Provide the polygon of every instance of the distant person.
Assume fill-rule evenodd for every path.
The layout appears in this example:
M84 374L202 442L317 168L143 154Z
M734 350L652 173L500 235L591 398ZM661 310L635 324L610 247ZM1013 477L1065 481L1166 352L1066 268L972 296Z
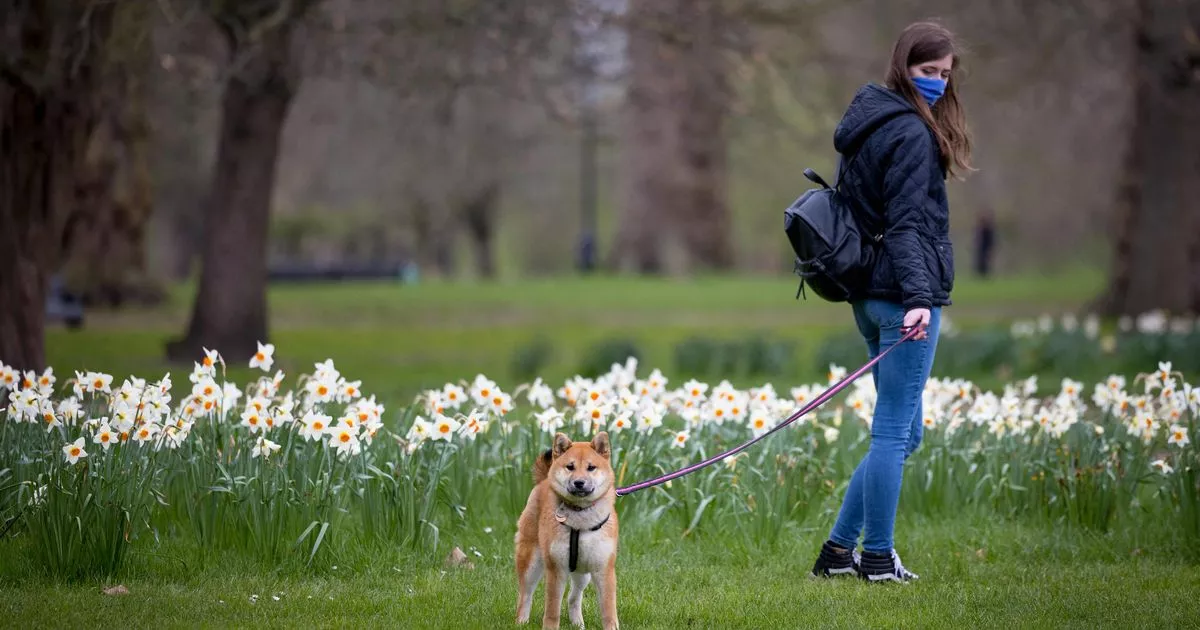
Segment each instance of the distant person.
M976 230L976 272L981 277L989 277L991 270L991 266L995 241L995 229L994 218L991 210L984 210L978 218Z
M954 257L950 239L946 177L970 169L965 116L956 89L960 58L953 34L936 23L921 22L905 27L894 47L884 86L872 83L860 88L834 132L834 146L844 157L843 190L863 221L883 233L880 256L868 282L850 298L855 321L871 357L896 344L913 327L920 327L913 339L896 347L873 371L877 393L869 449L852 476L837 519L812 569L813 576L856 575L871 582L912 580L918 576L905 568L895 550L893 537L904 463L922 441L922 395L932 366L939 333L941 307L949 305L954 275ZM863 552L855 552L861 534Z

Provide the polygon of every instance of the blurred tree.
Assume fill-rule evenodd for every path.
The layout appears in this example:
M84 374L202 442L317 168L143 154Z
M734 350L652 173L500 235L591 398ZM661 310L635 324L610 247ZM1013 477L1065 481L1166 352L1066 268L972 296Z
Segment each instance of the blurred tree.
M204 227L204 207L215 159L224 67L228 55L220 33L211 20L205 19L194 0L172 0L159 3L162 8L153 24L152 35L156 58L146 81L146 107L152 130L149 149L155 202L149 257L154 261L156 273L166 281L181 282L191 278L198 261Z
M664 247L676 236L687 256L689 268L729 270L735 263L727 195L728 184L726 120L733 100L728 78L729 69L727 41L734 28L734 17L725 11L725 4L716 0L663 0L661 2L631 2L627 19L629 69L623 135L625 178L619 232L610 252L610 267L631 267L642 273L662 272Z
M79 212L73 213L64 242L63 274L68 288L88 305L118 306L132 300L146 304L162 300L163 292L146 270L146 228L154 206L147 152L150 132L146 111L146 87L153 50L148 39L152 18L157 11L151 3L117 3L93 104L95 117L76 184Z
M67 225L73 215L90 211L78 188L92 134L99 118L97 96L107 58L105 53L117 11L116 3L88 0L6 0L0 7L0 147L0 269L0 360L19 368L40 368L45 365L44 332L48 276L61 260Z
M396 138L407 154L394 167L399 179L405 182L399 200L412 233L412 250L419 265L442 276L456 275L454 248L459 233L465 233L478 277L493 278L497 271L495 240L504 185L527 144L516 104L520 101L536 102L562 121L574 117L563 97L572 76L564 28L579 3L554 0L529 0L517 3L500 3L475 0L448 3L438 0L420 0L412 2L336 2L330 6L334 36L331 40L350 70L389 90L399 102L395 116L405 121Z
M1132 29L1134 54L1129 67L1128 87L1133 95L1124 168L1117 193L1120 205L1114 232L1114 255L1108 292L1100 302L1108 314L1137 314L1158 308L1174 312L1200 312L1200 0L1135 1Z
M294 57L292 35L311 8L321 0L204 0L203 9L220 30L230 57L224 88L217 159L206 207L199 288L185 337L168 343L167 357L176 361L191 361L202 355L203 348L219 349L228 360L241 361L253 355L257 341L267 341L267 241L271 199L282 128L300 77Z

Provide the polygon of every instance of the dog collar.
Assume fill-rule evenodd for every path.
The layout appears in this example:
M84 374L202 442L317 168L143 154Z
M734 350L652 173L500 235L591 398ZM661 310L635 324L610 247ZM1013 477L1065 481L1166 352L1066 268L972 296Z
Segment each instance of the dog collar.
M596 506L597 502L581 507L565 502L560 499L557 507L554 513L555 519L560 523L565 523L567 519L567 511L577 513L581 513Z

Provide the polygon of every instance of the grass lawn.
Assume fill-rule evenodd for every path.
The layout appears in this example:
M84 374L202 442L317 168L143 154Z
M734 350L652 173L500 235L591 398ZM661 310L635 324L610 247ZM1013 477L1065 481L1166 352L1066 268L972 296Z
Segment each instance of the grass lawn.
M1200 627L1200 566L1174 549L1170 535L1144 516L1127 515L1107 534L1055 527L1043 521L1011 521L971 508L942 521L916 515L902 501L896 541L906 564L922 578L911 585L866 585L853 580L813 581L806 575L833 516L831 506L803 526L785 521L778 545L746 549L705 530L685 538L661 524L623 520L618 576L620 618L626 628L918 627ZM371 284L273 288L270 294L272 333L278 367L293 375L328 357L394 410L419 389L485 373L511 388L513 354L538 336L551 340L554 353L542 373L552 381L571 375L591 344L617 336L635 339L644 352L643 365L672 373L672 346L690 334L739 335L760 330L802 343L796 374L781 386L819 377L813 354L821 338L852 327L844 306L795 302L792 279L621 280L597 278L492 284L403 286ZM103 580L57 583L31 565L20 538L0 540L0 626L13 627L312 627L511 628L516 593L511 560L514 515L509 523L448 529L435 550L415 551L344 539L333 554L310 567L274 566L229 552L201 551L176 538L138 541L122 574ZM85 332L51 331L48 354L60 375L77 368L153 378L169 368L185 384L187 369L162 362L162 344L184 328L191 293L181 287L161 309L94 314ZM1104 281L1094 272L1074 272L1051 277L961 281L948 315L962 328L1004 322L1009 318L1080 309ZM441 561L455 545L467 551L476 568L446 568ZM588 627L600 627L593 589L589 589L583 613ZM129 595L103 596L100 589L119 583L129 588ZM541 587L532 610L536 628L542 611Z
M292 375L312 368L312 363L332 357L343 372L363 380L363 387L386 401L407 401L417 390L484 373L505 385L515 385L513 355L538 340L546 340L552 352L538 373L553 383L575 374L593 344L623 338L636 343L646 364L674 373L674 345L693 335L727 339L757 333L796 344L795 383L821 376L826 369L814 360L819 344L831 333L854 331L846 305L828 304L813 296L806 301L794 300L796 284L791 277L707 278L684 280L595 277L409 286L386 283L360 283L308 286L277 286L269 292L270 339L277 347L277 366ZM191 287L180 287L161 308L93 313L83 334L52 328L46 341L49 360L59 373L88 369L110 372L119 380L131 372L146 377L174 369L177 383L191 366L171 366L163 360L163 345L185 329L192 298ZM1052 276L1021 276L982 281L967 276L960 279L947 315L960 328L1007 321L1012 318L1080 309L1103 287L1103 276L1095 271L1072 271Z
M1110 627L1200 627L1200 566L1187 564L1156 543L1152 534L1133 532L1104 536L999 522L989 518L964 516L950 521L902 520L898 527L906 565L922 576L917 583L870 585L851 579L816 581L806 577L822 532L810 532L775 549L748 554L731 553L717 540L649 540L634 523L623 535L618 563L619 615L624 628L928 627L1083 628ZM13 627L317 627L514 628L515 583L511 563L511 531L470 535L481 551L473 570L443 568L438 558L416 557L383 548L310 573L268 570L234 557L205 558L168 547L160 555L135 558L126 576L114 581L55 585L10 566L0 576L0 617ZM589 586L584 608L586 626L600 627L594 592ZM120 582L131 594L113 597L100 594L101 588ZM533 611L534 627L540 627L542 587L537 590Z

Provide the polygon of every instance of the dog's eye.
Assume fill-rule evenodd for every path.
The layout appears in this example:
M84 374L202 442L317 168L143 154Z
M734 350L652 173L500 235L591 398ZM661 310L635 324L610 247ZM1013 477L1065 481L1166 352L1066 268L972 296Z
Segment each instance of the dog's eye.
M576 466L572 463L566 465L565 468L570 471L574 471Z
M594 471L596 468L597 467L593 464L588 464L587 469L589 471Z

